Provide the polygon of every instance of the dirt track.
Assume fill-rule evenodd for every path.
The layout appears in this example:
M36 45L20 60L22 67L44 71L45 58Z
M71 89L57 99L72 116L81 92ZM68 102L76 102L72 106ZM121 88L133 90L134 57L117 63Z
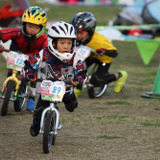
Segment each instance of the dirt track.
M130 50L130 54L122 52L124 55L117 58L113 65L111 72L124 69L128 72L128 77L125 91L119 94L113 93L114 83L110 85L108 90L102 98L93 100L89 99L86 92L84 93L83 97L79 98L79 107L72 113L67 112L62 104L60 104L60 120L64 127L59 132L56 145L52 148L51 153L44 155L42 149L42 134L34 138L29 135L29 130L32 120L32 114L24 110L19 113L14 112L11 106L7 116L4 117L0 116L0 160L33 160L37 159L42 160L101 160L159 160L160 154L160 103L159 99L144 99L140 97L142 93L152 90L157 70L160 57L158 53L153 59L149 67L144 66L141 59L138 59L139 55L134 50ZM134 48L134 45L128 43L127 48ZM5 72L0 82L1 85L5 77ZM121 49L121 44L116 43L116 46ZM0 107L2 102L0 99Z

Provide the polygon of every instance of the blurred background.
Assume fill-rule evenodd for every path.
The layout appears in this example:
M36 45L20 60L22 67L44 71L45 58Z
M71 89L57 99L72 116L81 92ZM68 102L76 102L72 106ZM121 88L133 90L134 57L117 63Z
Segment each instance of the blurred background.
M60 0L61 1L49 0L2 0L4 1L0 1L0 27L4 27L3 26L8 27L9 25L9 23L7 23L7 26L5 25L4 20L2 24L2 20L5 19L6 22L12 15L11 14L7 17L6 12L18 10L20 10L25 11L23 10L30 6L37 5L45 9L48 15L48 21L57 21L61 20L69 22L74 15L75 14L78 12L83 11L89 11L93 13L97 19L97 23L100 25L107 25L108 21L111 19L121 11L122 7L122 6L115 7L106 5L102 5L84 4L85 3L80 4L76 4L64 3ZM10 5L12 7L8 8L10 7L7 8L6 5ZM3 16L1 15L6 15L6 16L1 17Z
M113 35L117 37L116 39L118 39L120 35L122 37L120 33L131 36L135 37L144 38L150 39L159 38L160 33L159 28L160 30L160 10L159 12L160 4L160 0L4 0L0 2L0 27L21 27L21 17L25 9L26 9L30 6L38 5L46 11L48 15L48 19L47 28L55 21L63 21L70 22L74 15L78 12L88 11L93 13L97 21L97 29L105 29L112 26L112 28L117 29L116 33L115 30L109 31ZM130 36L126 38L131 38Z

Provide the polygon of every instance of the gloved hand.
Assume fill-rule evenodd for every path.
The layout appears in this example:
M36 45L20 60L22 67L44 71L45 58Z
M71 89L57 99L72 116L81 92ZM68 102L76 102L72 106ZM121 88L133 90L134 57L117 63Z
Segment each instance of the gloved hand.
M101 48L102 49L97 49L96 52L98 55L103 56L107 51L106 50Z
M0 52L1 54L4 50L4 48L1 44L0 46Z
M25 60L24 62L25 64L25 68L30 69L30 68L33 69L31 65L28 61L29 60Z
M32 73L28 73L27 76L29 80L36 80L37 79L36 75Z
M81 87L82 87L82 80L77 78L74 78L73 81L74 86Z

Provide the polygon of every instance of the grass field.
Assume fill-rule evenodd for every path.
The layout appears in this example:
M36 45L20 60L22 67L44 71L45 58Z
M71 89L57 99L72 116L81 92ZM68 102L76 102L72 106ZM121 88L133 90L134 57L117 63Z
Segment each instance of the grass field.
M83 96L78 98L79 105L73 114L66 111L63 104L59 104L60 112L60 120L63 126L63 128L59 131L56 144L52 149L50 154L45 155L42 151L42 134L34 138L30 136L29 129L32 122L32 114L24 110L19 113L14 112L12 104L6 117L0 116L0 159L5 160L9 159L14 160L33 160L37 159L42 160L49 160L53 159L58 160L134 160L159 160L160 154L160 104L160 99L147 99L141 98L141 94L150 91L152 91L158 68L160 56L160 47L156 52L148 66L144 65L134 42L126 42L114 41L113 43L118 49L119 55L113 62L111 66L110 73L117 72L121 70L126 70L128 73L128 77L125 89L122 93L117 94L113 93L114 83L111 83L104 96L99 99L89 99L85 89ZM59 20L58 15L63 19L67 21L70 19L71 13L68 13L69 6L60 7L56 6L50 6L46 4L38 4L45 7L50 7L50 9L57 13L57 20ZM6 75L5 61L0 54L0 85L2 85ZM112 13L110 17L112 18L118 10L115 7L111 8ZM103 18L105 10L105 5L101 9L102 13L101 17ZM91 7L88 7L88 10L97 11ZM98 23L104 24L107 19L104 20ZM76 6L78 11L79 10L83 9ZM75 10L72 12L76 12L76 8L72 6ZM0 107L2 103L2 100L0 100ZM63 9L63 15L61 12ZM50 12L48 15L52 15ZM51 21L52 17L49 18Z

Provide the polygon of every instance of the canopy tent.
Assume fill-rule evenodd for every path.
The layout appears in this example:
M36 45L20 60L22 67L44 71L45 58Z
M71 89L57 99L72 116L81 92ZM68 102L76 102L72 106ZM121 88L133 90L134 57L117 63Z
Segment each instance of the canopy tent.
M135 24L139 25L146 24L159 24L160 22L160 9L159 11L160 5L160 0L135 0L134 6L125 7L114 19L109 22L109 25L130 25Z

